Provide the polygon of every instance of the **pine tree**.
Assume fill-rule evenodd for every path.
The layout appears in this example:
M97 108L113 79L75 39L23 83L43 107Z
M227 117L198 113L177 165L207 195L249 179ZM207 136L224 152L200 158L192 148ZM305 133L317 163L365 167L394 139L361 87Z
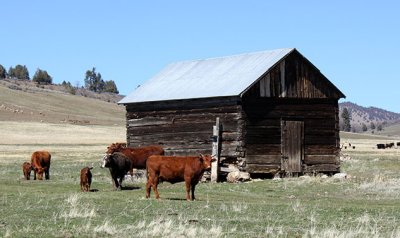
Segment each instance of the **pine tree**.
M3 79L7 77L7 72L5 68L0 64L0 79Z
M52 77L48 74L46 70L37 69L34 76L33 75L32 81L37 83L40 84L52 84Z
M350 125L351 116L347 108L344 108L341 114L341 116L343 120L343 131L350 132L351 130L351 123Z

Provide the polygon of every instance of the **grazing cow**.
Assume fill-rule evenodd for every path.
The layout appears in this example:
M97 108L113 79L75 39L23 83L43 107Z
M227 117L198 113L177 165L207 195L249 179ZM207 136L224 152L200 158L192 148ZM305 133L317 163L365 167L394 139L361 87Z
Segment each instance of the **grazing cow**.
M90 170L94 168L92 167L83 167L85 168L81 169L80 176L80 181L81 191L86 192L90 191L90 188L92 180L92 174Z
M24 177L26 180L30 180L30 178L31 172L33 168L32 169L31 163L27 162L24 162L22 166L22 170L23 170Z
M113 152L115 153L105 155L103 158L103 162L101 166L103 168L108 167L112 178L112 180L114 189L119 190L121 190L122 186L122 182L126 174L132 167L132 161L126 156L122 153L118 152Z
M45 173L45 178L46 180L50 179L50 175L49 173L51 157L50 153L47 151L37 151L32 154L31 159L31 163L34 173L34 180L36 180L36 173L38 176L38 180L42 180L43 178L43 173Z
M149 156L154 155L164 155L164 149L160 146L153 145L151 146L145 146L133 148L125 147L127 145L124 143L114 143L107 147L107 151L106 154L111 154L115 152L120 152L122 153L130 159L131 159L132 163L132 168L141 169L145 169L146 167L146 161ZM132 170L131 173L132 175Z
M185 181L186 187L186 200L195 200L195 188L202 176L205 170L209 170L211 168L211 164L213 160L210 155L203 155L187 157L183 156L165 156L153 155L148 158L147 163L147 178L148 180L146 186L146 198L150 198L150 191L152 186L157 200L160 197L157 189L159 182L166 181L172 183ZM190 190L191 192L191 198L190 195Z
M377 149L385 149L385 144L377 144Z

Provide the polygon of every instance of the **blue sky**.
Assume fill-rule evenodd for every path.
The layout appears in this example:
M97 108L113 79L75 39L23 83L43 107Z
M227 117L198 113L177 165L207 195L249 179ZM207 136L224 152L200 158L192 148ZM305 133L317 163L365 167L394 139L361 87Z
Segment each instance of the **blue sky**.
M52 76L54 83L60 83L64 80L73 83L83 85L85 72L95 66L105 80L114 80L121 94L129 94L136 86L141 84L171 62L214 57L281 48L296 48L318 68L333 83L348 97L344 101L351 101L362 106L375 106L400 113L400 78L398 72L400 68L400 1L339 0L335 1L307 0L303 1L289 0L274 1L262 0L237 1L217 0L189 1L178 0L160 1L107 1L103 0L67 1L41 0L36 1L9 0L1 2L0 47L0 64L7 69L18 64L27 65L31 78L38 68L45 70Z

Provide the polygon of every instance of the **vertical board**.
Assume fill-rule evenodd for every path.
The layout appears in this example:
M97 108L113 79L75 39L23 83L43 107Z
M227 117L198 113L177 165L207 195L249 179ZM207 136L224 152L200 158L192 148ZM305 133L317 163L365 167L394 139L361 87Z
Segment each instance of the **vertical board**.
M282 169L287 173L297 173L302 172L302 162L304 159L304 150L303 146L304 142L304 121L282 120L281 127L282 125L282 143L281 147L282 155Z
M286 97L287 91L286 87L285 72L285 60L282 60L280 64L280 72L281 76L280 74L281 88L281 93L280 97Z
M220 129L221 125L220 124L220 120L218 116L216 119L216 125L213 126L213 133L212 152L212 157L214 160L214 162L212 162L211 171L211 182L217 182L218 178L218 173L219 167L218 169L220 154Z

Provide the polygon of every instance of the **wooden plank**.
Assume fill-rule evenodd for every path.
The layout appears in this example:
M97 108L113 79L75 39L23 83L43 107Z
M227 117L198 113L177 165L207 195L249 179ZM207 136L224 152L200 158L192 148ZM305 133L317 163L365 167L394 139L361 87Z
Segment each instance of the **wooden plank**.
M280 97L286 97L287 95L286 83L285 72L285 60L282 60L280 63L280 74L281 88L281 92Z
M251 173L269 173L274 174L279 172L280 170L280 166L278 165L269 165L251 164L246 164L245 171Z
M219 118L217 116L216 120L216 124L213 127L213 131L212 150L212 154L211 152L212 158L216 161L212 162L211 173L211 182L217 182L218 178L218 172L220 153L220 129L221 127Z
M271 97L271 82L270 73L268 73L265 78L265 97Z
M247 144L246 147L246 151L248 155L253 155L272 154L280 154L281 152L281 147L280 143L278 144Z
M255 164L271 164L280 165L281 161L281 156L280 154L276 154L274 155L271 154L267 155L247 155L246 158L246 163Z
M261 97L265 97L266 96L265 87L266 89L265 85L266 81L265 83L265 78L262 78L260 81L260 95Z

